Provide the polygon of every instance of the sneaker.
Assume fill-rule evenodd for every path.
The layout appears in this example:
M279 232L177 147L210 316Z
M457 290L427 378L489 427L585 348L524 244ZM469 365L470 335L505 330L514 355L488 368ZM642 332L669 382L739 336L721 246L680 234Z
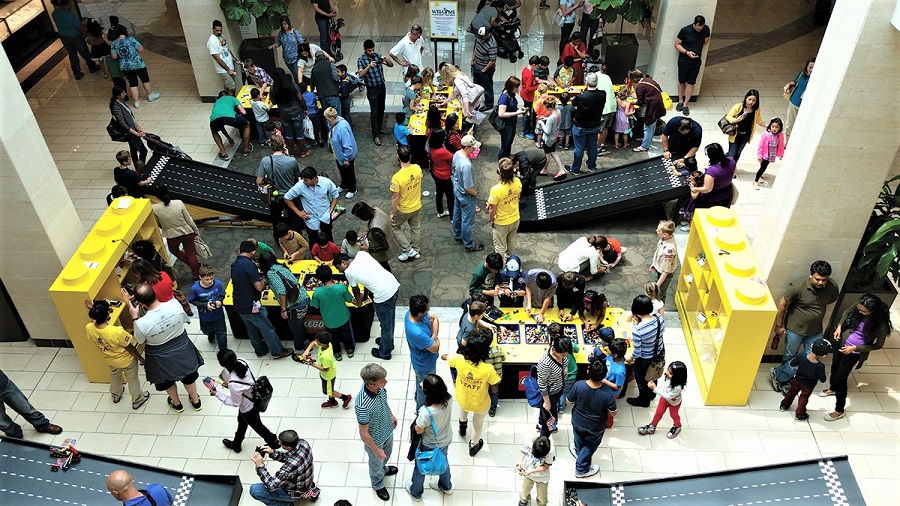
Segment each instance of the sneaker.
M140 400L137 401L132 403L132 408L135 410L139 409L140 407L148 401L150 397L150 393L148 391L144 391Z
M254 150L254 145L251 143L249 143L248 146L249 149L245 151L242 151L242 156L246 157L250 155Z
M818 397L822 397L823 398L833 396L835 395L835 392L829 389L825 389L827 390L822 391L817 394Z
M227 154L220 153L217 157L218 159L223 160L225 161L230 160L230 156Z
M530 140L534 140L535 136L534 133L528 132L522 134L522 138L524 138Z
M377 489L375 492L379 499L383 501L389 501L390 499L390 495L386 488L382 487L381 489Z
M841 412L833 412L831 413L826 413L824 416L824 420L829 422L838 420L845 417L845 413Z
M598 474L600 470L598 463L590 466L588 470L584 473L575 473L575 478L587 478Z
M417 497L414 495L409 487L404 487L406 491L407 491L411 498L414 502L422 502L422 497L420 496Z
M184 408L183 404L180 404L176 406L173 402L171 398L167 398L167 401L168 405L178 413L180 413L184 412Z
M682 112L685 116L689 116L690 112L690 110L688 106L686 105L684 105Z
M333 408L338 406L338 404L337 400L329 398L321 404L322 409L323 408Z
M599 149L597 153L597 156L604 156L609 154L611 152L610 151L604 148L605 149ZM589 169L590 172L594 172L594 171Z
M335 361L342 361L343 359L343 358L342 354L338 353L334 354Z
M459 434L461 437L465 437L467 432L468 422L459 421Z
M429 487L434 490L438 491L444 494L445 495L450 495L454 494L452 489L445 490L440 488L440 487L439 483L435 482L431 482L430 484L429 482Z
M149 102L153 102L159 98L160 98L161 94L157 92L153 92L148 96L148 100Z
M656 430L656 426L655 426L651 424L647 424L647 425L639 427L637 430L640 435L650 435L654 434Z
M377 136L373 138L373 141L376 146L381 146L382 144L382 143L379 137L377 137Z
M476 245L470 248L469 247L465 248L466 253L467 252L476 252L483 251L485 248L484 244L476 244Z
M294 353L294 349L292 348L285 348L280 354L276 355L272 355L273 360L274 359L279 359L284 358L290 356Z
M387 466L387 470L385 472L385 476L390 476L397 475L399 472L399 468L396 466Z
M437 217L439 218L443 218L451 216L449 211L443 211L445 212L437 213Z
M772 383L773 388L776 392L780 392L780 382L777 380L776 375L776 367L772 367L770 370L771 383Z
M495 417L496 415L497 408L495 407L491 407L488 413L490 417Z
M406 250L408 251L404 251L398 256L398 260L401 262L406 262L410 260L411 254L411 250Z
M349 191L345 194L345 198L347 199L351 199L355 196L356 192L350 191Z
M379 350L378 348L373 348L371 353L374 358L376 358L384 360L390 360L392 357L392 355L382 355Z
M355 354L355 350L347 350L347 354L348 358L353 358Z
M518 503L518 506L530 506L530 497L528 501L524 501L520 500ZM545 8L547 7L543 7L541 8Z
M236 453L240 453L242 451L242 447L241 443L236 443L229 439L222 439L222 445Z
M342 398L342 408L344 409L348 409L352 400L352 395L348 394L344 394L346 395Z
M198 396L198 400L195 404L194 402L189 400L190 404L191 404L193 409L198 412L202 410L202 402L200 398Z
M411 250L411 258L418 259L422 258L420 253L417 249L413 248Z
M483 439L479 439L478 443L475 445L471 445L470 443L469 449L469 453L470 457L474 457L483 447L484 444Z
M675 109L676 111L680 111L679 112L683 110L683 104L679 102L679 103L676 104Z
M673 439L677 437L680 433L682 429L680 426L673 426L667 433L667 438L669 439Z
M74 75L76 80L80 80L84 77L84 73L79 73Z
M809 420L810 416L809 418L808 412L803 414L795 414L794 419L796 421L805 421Z
M577 458L577 454L576 447L574 442L573 442L569 444L569 449L570 453L573 457Z
M138 101L134 102L133 103L133 108L139 109L140 107L140 102Z
M782 404L779 404L779 411L781 412L785 412L788 408L788 407Z

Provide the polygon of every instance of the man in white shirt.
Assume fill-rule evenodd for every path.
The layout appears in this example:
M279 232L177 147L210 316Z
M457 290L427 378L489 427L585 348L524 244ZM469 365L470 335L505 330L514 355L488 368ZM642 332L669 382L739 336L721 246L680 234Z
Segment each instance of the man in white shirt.
M603 110L601 122L601 130L598 135L598 156L602 156L609 152L604 147L604 143L607 137L608 131L612 127L615 117L617 109L617 103L612 82L609 76L601 71L595 73L597 80L597 90L601 90L606 92L606 103Z
M227 42L223 35L223 28L221 20L214 20L212 24L212 32L207 44L207 48L214 61L215 70L222 79L226 90L232 95L236 95L236 83L235 79L236 73L234 69L234 59L228 47Z
M422 55L424 52L424 41L422 38L422 27L416 24L411 27L409 33L400 40L390 51L391 58L399 64L405 70L411 65L416 65L421 71L422 67Z
M375 312L381 326L381 337L375 340L378 346L372 349L372 356L385 360L390 360L394 344L395 309L399 293L400 282L366 251L359 251L351 263L348 255L342 253L335 255L332 264L339 272L344 273L353 292L355 306L362 306L365 298L361 292L358 285L362 284L365 290L371 292L375 307Z

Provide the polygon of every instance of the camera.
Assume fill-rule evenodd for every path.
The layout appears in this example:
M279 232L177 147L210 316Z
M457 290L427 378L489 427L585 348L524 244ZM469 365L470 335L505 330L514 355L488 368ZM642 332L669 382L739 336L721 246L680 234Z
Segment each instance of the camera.
M254 451L257 453L258 453L263 456L266 456L267 454L268 453L264 452L263 446L256 446Z

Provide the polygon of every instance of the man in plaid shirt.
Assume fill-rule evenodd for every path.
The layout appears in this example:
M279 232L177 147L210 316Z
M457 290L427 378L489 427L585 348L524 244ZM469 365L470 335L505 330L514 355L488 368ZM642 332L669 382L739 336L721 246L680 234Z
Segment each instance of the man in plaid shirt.
M368 39L363 42L364 54L359 57L357 64L358 70L357 74L365 83L371 111L370 118L373 140L376 146L381 146L380 134L385 133L381 131L384 118L386 95L386 88L382 64L393 68L393 62L375 51L375 44L373 40Z
M259 453L255 453L250 457L256 467L256 471L262 482L250 486L250 496L269 506L292 506L297 499L313 499L318 497L319 491L313 480L313 458L310 445L306 440L300 439L297 433L292 430L287 430L280 433L278 437L281 448L274 450L266 446L262 447L264 453L271 456L272 460L282 462L282 466L273 477L265 466L263 456Z

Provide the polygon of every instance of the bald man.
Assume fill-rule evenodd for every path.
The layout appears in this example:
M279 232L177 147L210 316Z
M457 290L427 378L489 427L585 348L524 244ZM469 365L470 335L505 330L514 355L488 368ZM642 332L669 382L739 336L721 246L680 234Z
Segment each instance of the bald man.
M171 506L173 503L173 498L169 492L162 486L155 483L151 483L144 489L138 490L135 486L132 476L125 470L115 470L108 476L106 484L107 488L113 497L124 503L124 506Z

